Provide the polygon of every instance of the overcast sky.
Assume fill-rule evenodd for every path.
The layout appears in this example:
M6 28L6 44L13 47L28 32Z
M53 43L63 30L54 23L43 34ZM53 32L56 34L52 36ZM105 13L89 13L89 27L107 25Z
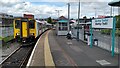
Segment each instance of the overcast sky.
M78 9L78 0L0 0L0 12L9 14L16 16L22 16L22 14L26 13L30 13L34 14L36 18L46 18L51 16L53 18L57 18L58 16L56 11L54 10L63 10L61 11L60 12L60 16L62 15L66 17L67 17L68 12L67 9L68 11L67 7L67 3L70 2L70 18L72 18L76 19L78 16L77 17ZM110 15L110 6L107 4L112 1L111 0L80 0L81 2L81 10L80 17L87 16L88 18L90 17L94 17L95 15L95 10L96 12L96 16L101 15ZM118 13L118 8L116 7L114 7L114 10L113 15L117 15Z

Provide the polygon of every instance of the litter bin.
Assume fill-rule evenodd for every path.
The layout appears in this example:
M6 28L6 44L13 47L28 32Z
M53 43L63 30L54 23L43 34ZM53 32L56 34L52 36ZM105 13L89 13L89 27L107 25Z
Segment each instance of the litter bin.
M89 33L88 32L87 40L87 44L90 45L90 38L91 34ZM93 35L93 34L92 33L92 35Z
M94 45L97 46L98 46L98 39L94 39Z
M87 42L88 34L88 33L85 33L85 39Z
M87 40L87 44L90 45L90 38L91 34L89 33L88 32Z

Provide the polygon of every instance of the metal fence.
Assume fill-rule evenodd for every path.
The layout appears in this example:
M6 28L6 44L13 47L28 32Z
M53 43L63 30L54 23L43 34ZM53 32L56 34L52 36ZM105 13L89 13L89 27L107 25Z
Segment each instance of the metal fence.
M13 27L0 27L0 37L5 38L3 37L13 36Z
M94 30L93 33L93 45L94 43L94 39L95 39L99 40L97 41L98 45L96 45L96 46L106 50L111 51L112 49L112 36L110 35L101 34L100 30ZM115 39L115 53L119 53L120 47L117 46L120 46L120 45L119 41L120 37L116 36ZM84 29L79 29L79 39L85 42L88 42L83 38L85 38L84 34L85 36L84 31ZM72 33L74 36L75 37L77 38L77 29L71 29ZM111 32L111 34L112 34L112 33Z
M107 50L110 51L112 50L112 35L111 34L113 33L110 33L110 35L103 34L102 35L100 31L93 31L93 39L98 39L98 45L97 46L99 47ZM119 50L118 45L119 41L118 38L120 37L116 36L115 39L115 52L118 53L118 48Z

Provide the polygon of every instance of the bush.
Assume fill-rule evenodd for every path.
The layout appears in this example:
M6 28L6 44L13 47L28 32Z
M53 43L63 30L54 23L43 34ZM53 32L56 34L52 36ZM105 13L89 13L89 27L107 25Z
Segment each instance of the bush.
M2 37L0 37L0 40L2 40Z
M116 35L119 36L120 36L120 30L116 30Z
M111 31L110 29L104 29L102 30L101 31L102 34L110 35Z
M9 36L2 39L4 42L7 42L13 39L15 37L11 36Z

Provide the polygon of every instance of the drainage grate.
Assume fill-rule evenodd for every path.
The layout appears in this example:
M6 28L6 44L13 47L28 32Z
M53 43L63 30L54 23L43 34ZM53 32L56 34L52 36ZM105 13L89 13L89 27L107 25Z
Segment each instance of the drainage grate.
M95 61L101 65L108 65L112 63L107 62L109 61L103 60L97 60Z

